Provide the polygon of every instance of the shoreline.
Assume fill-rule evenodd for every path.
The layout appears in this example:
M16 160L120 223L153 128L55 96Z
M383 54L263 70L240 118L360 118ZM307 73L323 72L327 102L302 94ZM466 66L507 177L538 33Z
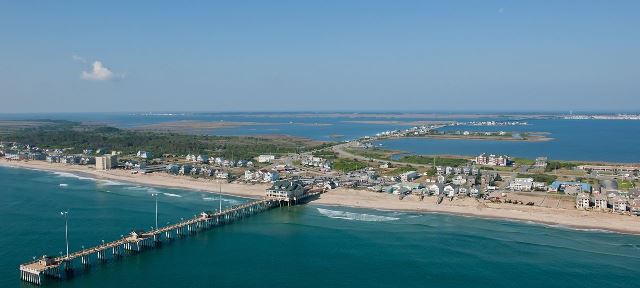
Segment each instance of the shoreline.
M471 198L464 198L451 201L446 200L437 205L435 196L425 197L422 202L410 195L399 201L395 195L358 190L339 188L323 194L317 199L309 203L338 207L345 207L423 213L438 213L486 219L492 219L534 222L545 225L579 229L588 229L615 232L636 235L640 235L640 218L633 216L621 215L603 212L587 211L575 209L551 208L535 206L527 206L503 203L499 204L484 202ZM84 166L70 166L63 164L52 164L42 161L12 162L0 159L0 166L41 170L57 172L68 172L79 176L105 180L120 181L132 184L202 191L202 192L219 193L219 187L215 180L196 179L185 176L177 176L165 174L132 174L125 170L113 170L97 171ZM222 194L253 199L262 197L269 184L247 184L221 183Z
M422 139L426 138L431 139L457 140L487 141L497 141L520 142L546 142L554 140L554 138L543 136L531 136L525 139L520 139L511 137L495 136L468 136L446 135L424 135L422 136L410 136L391 138L385 138L380 140L394 139L399 138Z

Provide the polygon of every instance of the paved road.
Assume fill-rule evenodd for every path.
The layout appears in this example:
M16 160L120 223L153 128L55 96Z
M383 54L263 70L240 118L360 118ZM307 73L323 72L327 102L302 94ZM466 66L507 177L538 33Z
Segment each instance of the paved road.
M335 153L337 153L339 157L354 159L362 161L369 161L371 160L381 162L386 162L397 165L405 166L410 165L414 167L432 168L432 164L419 164L407 163L389 160L378 159L366 157L359 155L354 154L349 152L345 150L345 148L354 147L353 144L347 143L343 143L345 144L341 144L333 146L332 149Z

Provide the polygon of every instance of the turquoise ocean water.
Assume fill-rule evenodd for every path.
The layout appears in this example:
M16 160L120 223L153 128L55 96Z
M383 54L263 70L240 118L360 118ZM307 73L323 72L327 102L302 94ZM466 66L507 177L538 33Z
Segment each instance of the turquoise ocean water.
M161 248L95 267L89 272L65 282L51 282L47 287L632 287L640 283L640 237L599 231L585 231L512 221L490 220L439 214L420 214L311 205L274 209L244 220L165 245ZM134 228L148 228L154 224L154 202L151 193L162 193L159 201L160 223L173 222L203 210L214 209L218 204L216 196L205 192L146 187L110 181L98 181L69 174L0 167L0 254L0 287L29 287L19 281L18 264L41 254L56 254L64 250L64 221L58 213L62 210L70 210L70 241L72 250L114 239ZM244 199L224 196L223 205L240 204Z

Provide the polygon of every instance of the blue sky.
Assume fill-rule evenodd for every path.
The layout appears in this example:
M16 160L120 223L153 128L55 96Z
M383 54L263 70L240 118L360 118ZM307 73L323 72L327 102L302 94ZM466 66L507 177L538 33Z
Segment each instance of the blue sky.
M640 110L640 1L170 1L22 1L0 2L0 112L233 111L348 111L494 111L499 110L542 111L636 111Z

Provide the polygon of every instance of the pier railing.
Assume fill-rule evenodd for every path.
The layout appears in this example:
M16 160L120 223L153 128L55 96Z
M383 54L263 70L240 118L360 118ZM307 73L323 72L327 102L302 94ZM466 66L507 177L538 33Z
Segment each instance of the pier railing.
M147 231L134 231L120 239L77 251L64 256L54 257L46 257L20 265L21 280L41 286L48 278L66 279L74 269L90 267L95 258L100 262L104 262L111 258L123 257L127 253L141 252L146 248L153 248L164 239L166 241L192 234L231 222L235 220L261 212L281 204L279 200L266 198L234 206L224 210L215 212L205 211L195 217L173 224Z

